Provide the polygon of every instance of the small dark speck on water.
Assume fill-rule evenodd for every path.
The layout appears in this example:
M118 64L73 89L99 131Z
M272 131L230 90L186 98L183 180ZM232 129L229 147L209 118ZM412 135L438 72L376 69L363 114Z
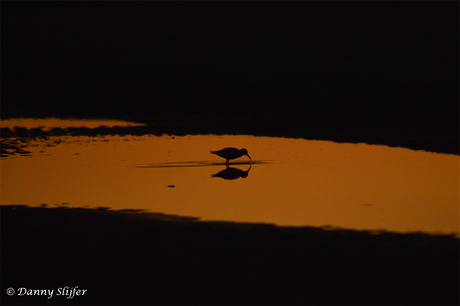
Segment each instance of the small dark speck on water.
M168 187L173 188L176 186L174 185L168 185Z
M365 206L373 206L373 204L367 203L365 204L363 205Z
M75 155L80 155L80 153L75 153Z

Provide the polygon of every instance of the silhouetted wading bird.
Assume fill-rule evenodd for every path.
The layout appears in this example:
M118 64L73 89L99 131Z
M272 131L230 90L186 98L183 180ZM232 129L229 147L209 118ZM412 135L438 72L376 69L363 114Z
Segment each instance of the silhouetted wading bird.
M211 151L211 153L215 154L221 157L226 159L226 164L229 164L229 162L231 159L235 159L240 157L244 155L247 155L251 161L251 157L248 154L247 150L243 148L244 149L239 149L231 147L230 147L217 151Z

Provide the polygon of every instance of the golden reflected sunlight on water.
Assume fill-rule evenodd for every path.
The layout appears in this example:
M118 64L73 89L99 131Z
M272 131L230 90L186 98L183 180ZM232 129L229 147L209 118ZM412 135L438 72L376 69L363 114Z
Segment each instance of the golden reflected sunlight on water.
M67 205L75 207L109 207L115 209L145 209L155 212L199 217L203 220L222 220L244 222L258 222L300 226L329 226L359 229L445 233L459 232L459 156L375 145L338 143L326 141L246 136L161 136L143 136L69 137L52 137L27 143L28 156L15 156L1 159L1 204L53 205ZM227 169L224 159L209 153L226 147L246 148L252 159L250 164L247 155L232 161Z
M54 128L81 127L94 128L102 126L112 127L115 126L135 126L144 125L138 123L122 121L123 120L115 120L103 119L99 120L91 119L71 119L49 118L40 119L32 118L17 118L19 119L11 118L13 119L0 120L0 126L3 128L13 128L18 126L30 129L33 128L43 127L44 130Z

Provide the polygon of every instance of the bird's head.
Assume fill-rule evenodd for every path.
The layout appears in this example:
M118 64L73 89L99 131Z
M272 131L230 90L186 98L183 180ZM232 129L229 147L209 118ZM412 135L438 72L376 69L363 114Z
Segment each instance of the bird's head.
M243 155L247 155L251 160L251 157L249 155L247 150L243 148L244 149L239 150L241 151L242 154L243 152Z

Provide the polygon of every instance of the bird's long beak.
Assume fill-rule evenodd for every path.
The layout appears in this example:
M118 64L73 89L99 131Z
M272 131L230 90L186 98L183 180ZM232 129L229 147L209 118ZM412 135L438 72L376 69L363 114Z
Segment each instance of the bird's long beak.
M252 160L250 156L248 155L250 154L246 154L250 159L251 160Z

